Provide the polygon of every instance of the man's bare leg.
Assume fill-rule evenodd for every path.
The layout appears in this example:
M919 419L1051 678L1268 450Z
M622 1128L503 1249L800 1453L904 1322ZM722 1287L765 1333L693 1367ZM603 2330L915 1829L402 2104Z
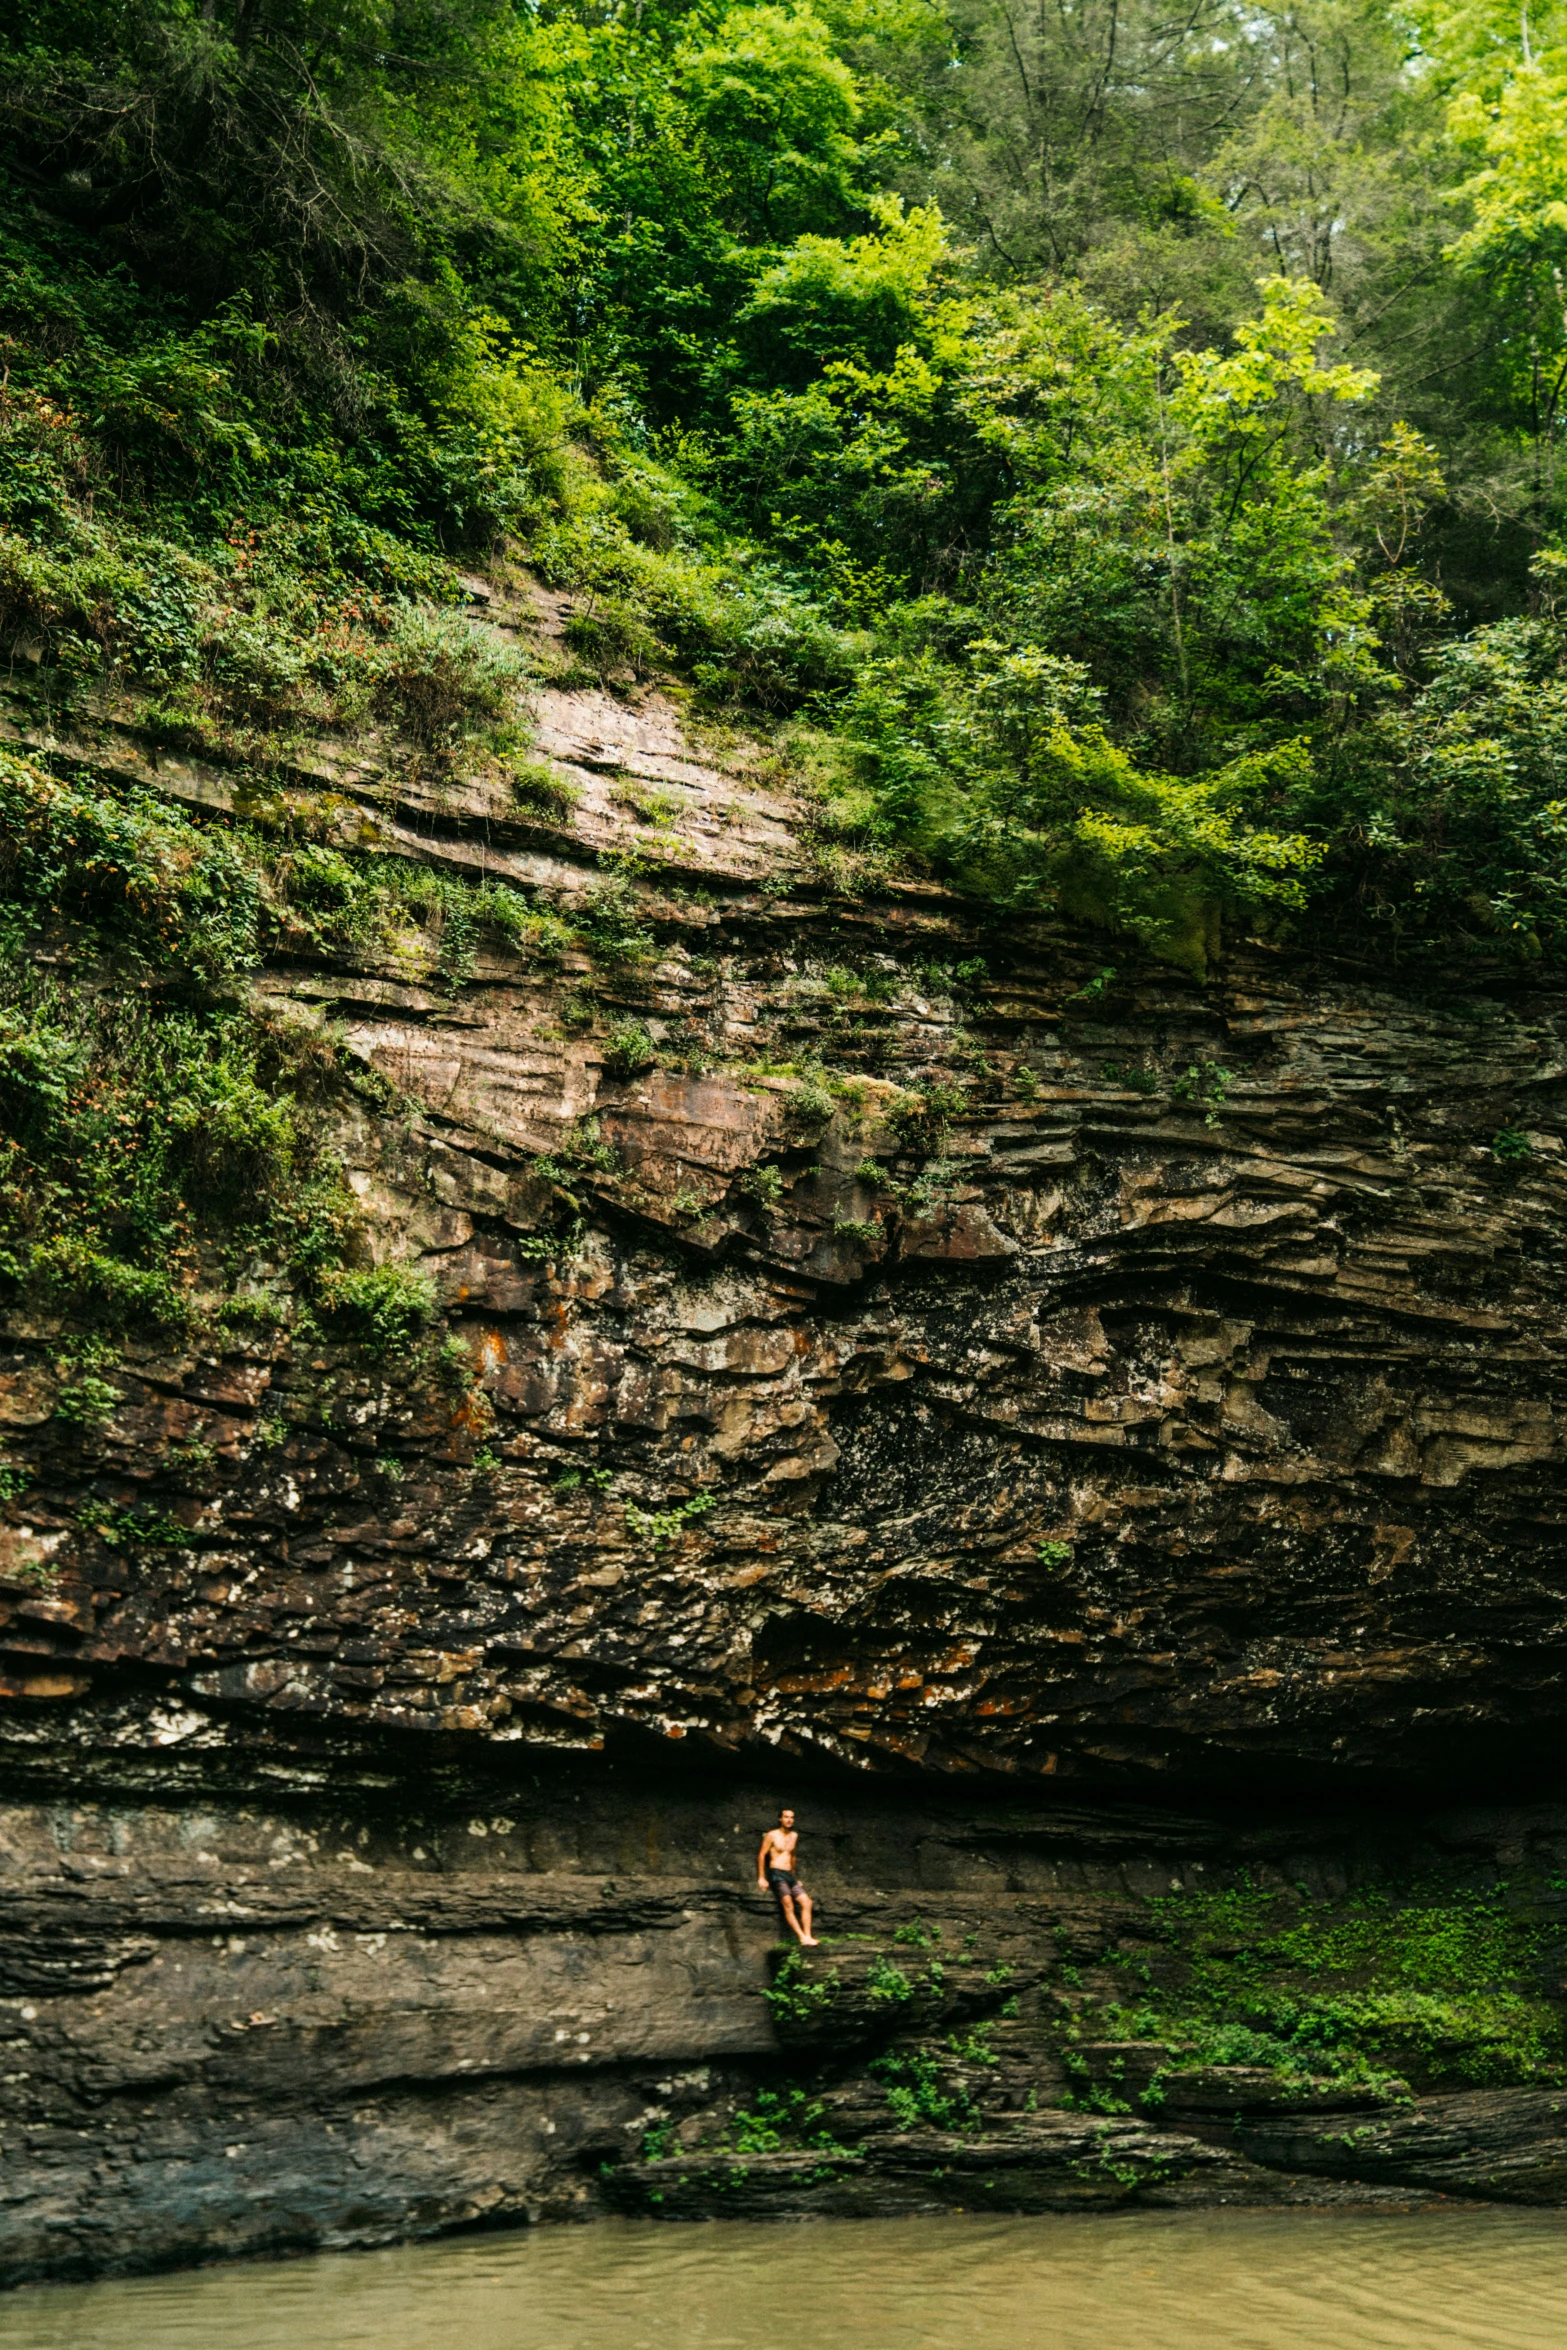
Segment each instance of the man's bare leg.
M798 1898L804 1913L803 1927L796 1915L794 1897L786 1892L780 1893L780 1903L786 1921L802 1947L818 1947L816 1939L810 1932L812 1903L809 1895L802 1891Z
M796 1913L796 1897L786 1892L780 1893L780 1903L787 1923L803 1947L818 1947L817 1940L811 1933L812 1902L810 1895L802 1890L797 1898L803 1915L803 1925Z

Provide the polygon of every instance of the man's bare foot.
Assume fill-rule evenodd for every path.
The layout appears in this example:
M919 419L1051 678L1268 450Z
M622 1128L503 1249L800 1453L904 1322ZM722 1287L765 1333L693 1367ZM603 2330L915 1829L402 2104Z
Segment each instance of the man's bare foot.
M818 1938L811 1936L801 1936L800 1941L801 1947L815 1947L819 1946Z

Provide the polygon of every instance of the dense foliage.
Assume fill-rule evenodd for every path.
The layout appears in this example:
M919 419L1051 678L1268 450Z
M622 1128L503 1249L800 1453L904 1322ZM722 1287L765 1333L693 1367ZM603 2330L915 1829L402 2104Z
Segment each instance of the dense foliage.
M1073 2042L1158 2040L1171 2054L1142 2102L1159 2104L1174 2072L1214 2064L1266 2068L1287 2096L1313 2082L1443 2085L1559 2084L1563 2077L1562 2029L1546 1993L1559 1971L1561 1940L1550 1898L1558 1888L1498 1885L1488 1890L1412 1889L1396 1902L1380 1891L1362 1892L1343 1906L1263 1892L1245 1881L1223 1894L1182 1894L1156 1901L1158 1950L1152 1966L1113 1948L1104 1961L1122 1974L1124 1997L1108 2004L1086 2001L1064 2036L1063 2055L1081 2085L1089 2073ZM1093 2111L1127 2111L1113 2085L1099 2084L1076 2099Z
M1533 956L1563 945L1559 455L1567 347L1560 294L1567 61L1556 26L1472 7L1406 14L1340 0L1264 14L1209 0L1180 21L1102 0L1046 13L1012 0L820 0L819 6L522 4L522 0L29 0L4 35L0 617L62 692L109 667L136 679L171 734L261 765L286 736L400 708L432 751L462 748L501 714L503 681L454 675L420 707L400 651L427 685L453 560L511 541L550 579L588 589L575 650L611 677L678 665L707 693L786 721L849 838L915 855L1009 902L1067 908L1199 961L1221 915L1276 928L1309 903L1353 945Z
M429 1305L393 1270L352 1266L357 1212L323 1143L323 1109L344 1084L337 1054L315 1031L245 1002L231 985L283 931L394 949L415 940L449 984L465 976L481 928L523 954L547 953L572 934L500 883L473 889L397 860L344 858L306 842L282 850L247 828L200 825L152 794L55 779L36 762L0 750L0 867L6 903L0 929L0 1279L23 1280L52 1304L103 1323L185 1328L203 1294L243 1321L278 1317L291 1289L355 1330L392 1337ZM379 1082L361 1073L353 1081L383 1111L389 1106Z

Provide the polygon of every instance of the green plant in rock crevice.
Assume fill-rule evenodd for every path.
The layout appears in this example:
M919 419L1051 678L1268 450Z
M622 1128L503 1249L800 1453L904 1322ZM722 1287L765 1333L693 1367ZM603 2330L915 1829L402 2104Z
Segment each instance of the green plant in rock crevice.
M914 1985L907 1973L884 1956L878 1955L873 1961L866 1975L866 1988L871 2001L889 2004L905 2004L914 1996Z
M788 1949L763 1995L777 2021L798 2028L807 2027L819 2019L824 2010L835 2003L838 1993L837 1979L831 1976L813 1980L807 1977L802 1954L796 1949Z
M717 1506L717 1494L704 1488L682 1502L664 1510L648 1512L631 1503L626 1504L625 1519L627 1532L634 1541L645 1544L655 1553L678 1538L691 1524Z
M892 1938L895 1943L906 1944L923 1950L933 1947L942 1940L942 1929L939 1923L929 1925L922 1916L895 1928Z
M1204 1125L1211 1128L1218 1125L1231 1086L1235 1081L1235 1073L1207 1060L1192 1064L1171 1084L1172 1099L1190 1102L1204 1111Z
M962 2085L944 2086L943 2062L930 2050L884 2054L872 2059L868 2071L884 2085L887 2104L900 2131L924 2126L946 2131L972 2133L980 2127L979 2111Z
M784 1100L785 1128L792 1137L802 1139L813 1136L833 1118L835 1105L826 1080L826 1073L818 1063L809 1063Z
M773 2153L795 2147L830 2157L847 2157L853 2150L840 2144L824 2124L825 2105L797 2086L778 2091L759 2090L752 2109L735 2113L730 2128L737 2152L750 2155Z
M996 2027L992 2021L974 2026L962 2036L955 2034L949 2035L948 2046L954 2056L962 2063L993 2067L999 2063L999 2057L990 2045L990 2035Z
M781 1169L770 1163L759 1163L746 1169L737 1180L737 1189L768 1211L778 1210L782 1202L784 1190L784 1177Z
M534 1162L534 1171L546 1180L558 1185L570 1200L573 1196L571 1186L587 1175L614 1178L623 1171L620 1153L603 1135L599 1119L590 1116L579 1120L562 1135L553 1152L541 1155Z
M658 1047L644 1023L627 1019L611 1024L604 1041L603 1059L606 1072L616 1077L630 1078L652 1067L658 1059Z
M860 1248L876 1247L884 1237L880 1225L873 1221L835 1215L831 1229L834 1237L848 1241Z
M88 1501L77 1512L77 1522L82 1531L113 1547L123 1543L158 1548L185 1547L193 1541L192 1530L165 1512L117 1508L105 1502Z
M519 761L513 767L509 778L512 795L523 809L548 815L558 822L568 819L581 800L581 788L569 778L541 762Z
M122 1369L121 1349L99 1335L82 1335L67 1343L54 1360L60 1376L55 1403L55 1417L89 1434L100 1431L124 1399L122 1388L114 1383L112 1375Z

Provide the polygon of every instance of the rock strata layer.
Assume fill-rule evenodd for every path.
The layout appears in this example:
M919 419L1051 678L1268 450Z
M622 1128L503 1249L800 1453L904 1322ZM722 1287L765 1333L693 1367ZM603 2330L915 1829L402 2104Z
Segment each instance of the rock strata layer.
M1294 2081L1244 2063L1169 2070L1170 2050L1074 2038L1073 2020L1145 1967L1157 1984L1170 1956L1159 1901L1241 1881L1334 1906L1378 1897L1387 1871L1558 1870L1567 1856L1567 1814L1468 1814L1384 1827L1304 1820L1289 1828L1229 1820L819 1796L806 1802L826 1942L803 1963L783 1961L771 1902L750 1890L756 1834L772 1790L738 1781L720 1793L598 1765L518 1772L508 1792L404 1787L358 1804L52 1802L0 1814L0 2043L0 2277L11 2282L625 2210L663 2218L1274 2202L1404 2203L1439 2194L1552 2204L1567 2184L1567 2091Z
M1567 1057L1563 999L1526 988L1446 997L1240 944L1201 983L1064 931L985 923L926 888L872 903L837 896L801 846L801 811L750 762L699 760L666 709L556 693L541 738L585 797L552 835L493 778L436 797L367 769L334 798L404 855L501 871L602 922L609 849L639 847L637 896L606 947L537 965L494 947L459 985L396 953L290 937L257 983L282 1017L325 1023L409 1108L351 1106L336 1137L374 1257L430 1276L455 1339L440 1367L264 1332L194 1356L133 1350L102 1426L57 1416L70 1371L53 1328L13 1317L0 1377L0 1422L29 1485L6 1509L0 1684L17 1726L84 1699L85 1738L204 1745L297 1721L592 1748L621 1734L816 1757L851 1769L1223 1783L1238 1767L1283 1782L1524 1767L1558 1748L1567 1608L1562 1487ZM232 780L162 760L160 786L202 803L235 798ZM111 734L90 756L150 775L149 758Z

